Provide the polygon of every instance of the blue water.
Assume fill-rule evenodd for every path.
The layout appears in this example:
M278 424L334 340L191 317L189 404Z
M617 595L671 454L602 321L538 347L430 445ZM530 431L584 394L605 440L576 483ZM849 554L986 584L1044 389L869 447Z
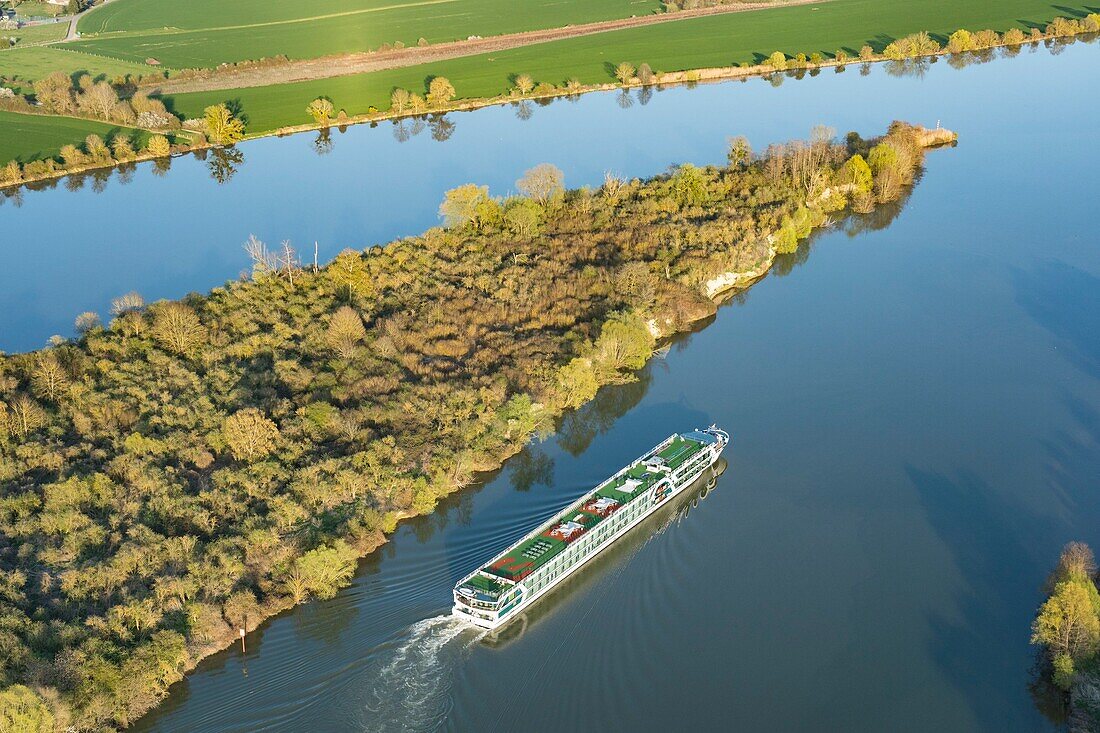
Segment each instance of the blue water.
M531 446L485 486L450 498L435 514L406 523L336 599L295 608L250 636L247 655L234 650L209 659L136 729L164 731L343 730L663 730L1030 731L1059 729L1028 691L1034 654L1027 637L1043 580L1063 543L1076 538L1100 547L1100 255L1096 233L1100 45L1078 43L1055 54L1044 48L956 70L941 60L919 76L894 76L884 66L771 84L758 80L663 90L624 109L617 93L535 107L526 121L511 106L452 116L454 131L444 143L423 132L400 143L390 124L333 134L333 152L318 157L310 135L243 144L244 163L226 185L213 183L206 162L180 158L163 179L140 165L129 186L112 179L104 192L30 191L0 207L6 268L0 273L0 348L25 350L68 330L73 316L134 288L153 299L209 288L247 266L240 245L250 232L273 243L289 238L311 257L314 239L322 257L431 226L444 189L472 180L505 194L524 169L543 160L559 165L571 185L598 184L605 170L644 176L679 161L720 162L727 135L746 134L756 148L804 134L816 123L873 134L894 119L949 126L960 134L959 146L930 153L923 177L904 206L828 230L645 370L637 383L604 390L545 443ZM670 432L716 421L733 433L728 469L705 499L649 529L554 597L513 637L492 644L445 621L453 582L558 507Z

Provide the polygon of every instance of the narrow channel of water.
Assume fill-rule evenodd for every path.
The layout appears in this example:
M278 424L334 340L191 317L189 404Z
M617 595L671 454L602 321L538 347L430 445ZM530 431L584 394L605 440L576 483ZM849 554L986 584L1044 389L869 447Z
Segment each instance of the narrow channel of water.
M399 143L390 127L348 129L321 158L307 136L242 145L245 162L224 186L211 182L206 162L183 159L162 179L140 165L130 186L25 193L22 207L0 206L6 263L0 284L4 348L31 348L83 311L132 288L154 297L207 288L242 268L245 235L320 245L324 255L430 225L443 189L473 179L504 193L523 169L544 160L561 166L571 184L598 183L605 168L640 176L680 161L718 162L727 136L746 133L757 148L806 133L817 122L871 134L897 118L958 130L960 146L930 154L925 174L905 206L825 232L646 369L635 384L605 389L546 442L530 446L485 486L447 499L435 514L407 522L336 599L295 608L251 635L246 656L235 650L207 659L137 731L377 730L671 730L1030 731L1059 729L1031 696L1028 628L1046 572L1068 539L1100 543L1100 255L1096 233L1100 45L1078 43L1055 55L1044 49L956 70L944 60L913 76L893 76L884 66L771 85L761 80L665 90L625 108L616 93L534 108L526 120L507 107L454 116L450 138L441 144L426 131ZM623 547L548 599L524 627L494 644L445 620L455 580L669 432L717 421L733 433L728 469L708 496Z

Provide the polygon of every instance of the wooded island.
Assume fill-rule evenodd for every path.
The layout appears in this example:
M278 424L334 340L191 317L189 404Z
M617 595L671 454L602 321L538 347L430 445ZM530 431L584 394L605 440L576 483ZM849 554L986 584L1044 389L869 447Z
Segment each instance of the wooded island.
M126 726L156 703L187 669L271 615L310 598L329 598L352 579L358 559L382 544L401 518L431 512L439 498L469 484L519 450L534 434L551 432L562 412L591 400L601 385L632 380L662 339L716 312L715 298L764 274L776 256L794 252L811 231L849 212L868 212L903 195L921 166L926 146L953 141L953 133L897 123L874 141L817 127L810 140L774 146L757 155L742 137L730 142L728 166L700 168L687 163L647 181L608 175L600 188L565 189L561 172L548 164L531 169L516 184L520 195L498 198L473 183L448 192L439 210L446 226L362 251L345 251L324 267L304 266L288 244L276 251L250 240L251 275L202 295L147 305L136 293L118 298L107 326L92 312L78 316L79 337L33 353L0 357L0 717L25 730Z

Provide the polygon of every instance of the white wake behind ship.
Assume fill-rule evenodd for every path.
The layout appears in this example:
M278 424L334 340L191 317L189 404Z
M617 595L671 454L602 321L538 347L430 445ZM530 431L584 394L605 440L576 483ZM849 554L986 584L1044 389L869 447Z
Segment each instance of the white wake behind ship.
M708 429L673 434L459 582L454 589L454 615L486 629L495 630L522 614L525 609L603 550L632 529L663 504L689 486L718 460L731 436L713 425Z

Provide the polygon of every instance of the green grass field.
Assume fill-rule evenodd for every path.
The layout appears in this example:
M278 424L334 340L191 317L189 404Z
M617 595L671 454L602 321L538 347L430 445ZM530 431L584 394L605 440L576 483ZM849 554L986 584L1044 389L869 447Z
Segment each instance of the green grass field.
M19 44L40 43L57 41L62 39L67 35L68 23L58 22L26 27L11 31L0 31L0 36L16 37Z
M0 111L0 161L6 162L13 159L23 162L55 156L63 145L71 143L78 144L89 134L97 134L106 139L123 128L107 123L52 116L20 114Z
M255 88L172 95L165 101L182 117L199 117L207 105L230 101L242 113L250 135L310 122L304 108L314 97L325 96L350 114L362 114L371 106L387 110L392 89L397 86L421 93L432 75L449 77L461 98L492 97L508 90L516 73L528 73L537 81L560 83L573 76L586 84L613 81L612 69L617 62L648 63L656 70L670 71L759 61L774 51L833 54L840 47L853 54L865 43L880 49L892 39L925 29L943 38L957 28L1006 30L1011 27L1043 26L1055 16L1084 15L1097 4L1056 4L1046 0L889 0L834 0L817 5L777 8L745 13L695 18L369 74ZM89 123L8 115L0 118L0 162L15 157L25 161L85 137ZM148 70L152 67L66 50L69 46L33 48L0 52L0 75L35 78L59 67L107 75ZM142 11L165 0L118 0L97 13ZM320 0L329 8L351 7L369 0ZM180 17L187 17L185 10L215 1L196 0L188 5L169 4ZM456 5L478 3L483 10L499 0L455 0ZM613 6L612 0L596 0L605 11ZM259 0L243 0L233 13ZM111 28L111 14L97 21Z
M70 50L69 45L61 46L39 46L24 48L17 47L0 52L0 77L16 82L8 85L21 88L30 93L30 82L59 70L71 74L89 73L94 77L112 78L119 75L133 74L143 75L161 70L156 67Z
M49 17L53 17L64 13L65 7L41 1L36 1L33 0L20 3L15 9L17 17L22 18Z
M661 6L658 0L525 0L520 7L515 0L315 0L310 3L274 3L269 0L188 0L116 0L80 20L79 30L86 38L74 45L92 52L137 61L152 57L172 68L211 67L221 63L285 54L295 59L366 50L397 41L413 46L421 36L431 42L457 40L475 34L484 36L649 14Z
M460 97L489 97L506 91L515 73L529 73L537 81L560 83L573 76L586 83L613 82L611 70L619 61L647 62L656 70L669 71L761 60L773 51L831 53L842 47L853 53L866 43L880 49L894 38L925 29L943 36L958 28L1005 30L1013 26L1043 25L1054 16L1088 12L1083 4L1060 5L1043 0L927 0L915 4L907 0L837 0L819 5L769 9L749 13L705 17L542 44L506 51L375 73L267 87L176 95L169 100L177 112L189 117L199 116L206 105L233 100L246 116L250 134L308 122L305 106L317 96L327 96L350 114L365 113L370 105L388 109L390 92L397 86L421 92L429 75L444 75L452 81Z

